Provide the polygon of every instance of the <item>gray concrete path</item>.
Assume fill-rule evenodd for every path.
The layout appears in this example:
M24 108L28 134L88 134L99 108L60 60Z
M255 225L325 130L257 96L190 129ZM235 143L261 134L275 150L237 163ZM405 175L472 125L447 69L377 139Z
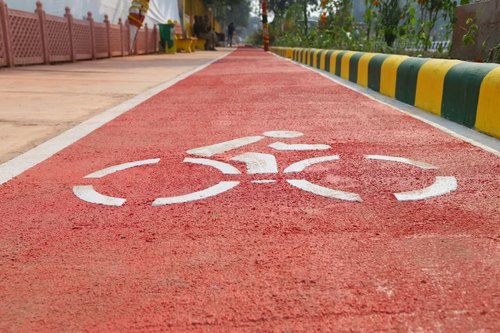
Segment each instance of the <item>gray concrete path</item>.
M187 54L168 55L164 54L137 56L43 66L30 66L11 69L0 69L0 163L5 162L95 115L123 102L161 83L172 79L231 51L231 49L220 48L215 52L203 51Z

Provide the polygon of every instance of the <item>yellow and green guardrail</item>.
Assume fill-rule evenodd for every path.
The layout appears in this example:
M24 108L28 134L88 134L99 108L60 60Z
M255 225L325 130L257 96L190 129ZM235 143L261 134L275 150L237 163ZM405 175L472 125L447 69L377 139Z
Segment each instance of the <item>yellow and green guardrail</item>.
M475 63L456 60L419 58L400 55L394 55L348 51L299 48L271 47L270 51L276 54L330 73L390 97L487 134L500 139L500 65Z

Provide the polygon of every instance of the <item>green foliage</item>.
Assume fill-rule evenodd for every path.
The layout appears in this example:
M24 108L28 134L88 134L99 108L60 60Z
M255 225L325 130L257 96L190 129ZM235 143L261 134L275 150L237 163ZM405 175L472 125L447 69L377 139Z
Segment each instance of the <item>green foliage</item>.
M234 22L235 26L240 27L247 27L251 9L250 0L206 0L203 2L215 10L215 16L217 20L222 24Z
M268 6L270 10L274 12L277 17L281 17L284 16L287 10L292 3L293 5L293 1L289 0L269 0L268 2Z
M497 63L500 64L500 43L494 47L489 50L487 57L485 60L487 62Z
M252 45L259 46L263 45L263 34L262 30L259 30L248 36L245 42L248 44Z
M246 0L235 2L230 6L230 9L226 10L226 17L225 22L234 22L236 27L245 27L248 25L251 8L250 1Z
M420 41L423 45L425 50L427 50L431 43L431 33L440 15L443 19L448 20L453 24L455 20L454 12L457 4L455 0L417 0L421 14L417 22L418 29L417 34ZM451 34L451 28L447 30L447 35Z
M394 42L398 36L399 30L398 28L402 13L403 10L400 7L398 0L381 0L379 7L380 19L380 23L379 27L382 31L385 41L389 47L392 47Z
M304 47L405 54L422 57L448 57L448 50L441 46L438 50L428 51L432 43L432 36L437 33L435 27L440 18L444 24L439 31L442 40L448 40L455 24L455 10L458 3L462 5L471 2L470 0L365 0L365 11L362 23L354 23L352 15L352 0L269 0L270 8L275 12L275 18L270 28L271 45L295 47ZM309 27L305 23L310 13L304 8L304 3L308 3L308 8L315 3L320 10L320 19L317 27ZM473 18L467 21L467 29L464 38L464 44L476 44L478 27L475 23ZM500 45L485 51L485 58L497 61L500 56ZM262 39L254 37L255 42L258 46Z
M365 0L365 12L363 17L366 24L366 39L368 43L370 40L370 36L372 29L373 23L376 21L377 17L377 12L373 3L371 0Z
M289 11L296 11L299 7L301 12L297 19L296 23L302 24L303 32L307 34L309 29L308 24L308 19L310 15L310 8L314 9L318 4L318 0L268 0L268 9L274 12L276 18L282 18L286 16Z
M353 37L354 31L353 18L351 14L352 10L352 0L341 0L325 1L325 0L321 3L321 7L325 16L319 21L319 33L314 37L323 39L323 44L327 44L335 48L344 48L349 46L353 41L354 35Z
M477 41L477 35L476 35L479 28L477 24L475 24L475 18L467 18L466 23L467 29L466 29L462 39L463 44L467 46L470 45L475 45Z

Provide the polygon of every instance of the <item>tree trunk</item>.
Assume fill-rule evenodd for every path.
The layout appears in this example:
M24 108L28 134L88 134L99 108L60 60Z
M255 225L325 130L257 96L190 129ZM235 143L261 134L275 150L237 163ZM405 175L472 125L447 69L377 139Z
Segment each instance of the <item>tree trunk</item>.
M304 30L306 37L308 34L308 21L307 6L307 2L304 2L303 12L304 16Z

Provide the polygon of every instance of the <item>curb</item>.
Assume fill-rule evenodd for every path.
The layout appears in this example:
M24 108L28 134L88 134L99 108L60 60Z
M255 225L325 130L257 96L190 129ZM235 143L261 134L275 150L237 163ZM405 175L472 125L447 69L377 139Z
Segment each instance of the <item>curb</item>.
M325 71L392 98L465 126L500 139L500 65L474 63L456 60L421 58L398 55L394 55L360 52L301 48L271 47L270 51L282 57Z

